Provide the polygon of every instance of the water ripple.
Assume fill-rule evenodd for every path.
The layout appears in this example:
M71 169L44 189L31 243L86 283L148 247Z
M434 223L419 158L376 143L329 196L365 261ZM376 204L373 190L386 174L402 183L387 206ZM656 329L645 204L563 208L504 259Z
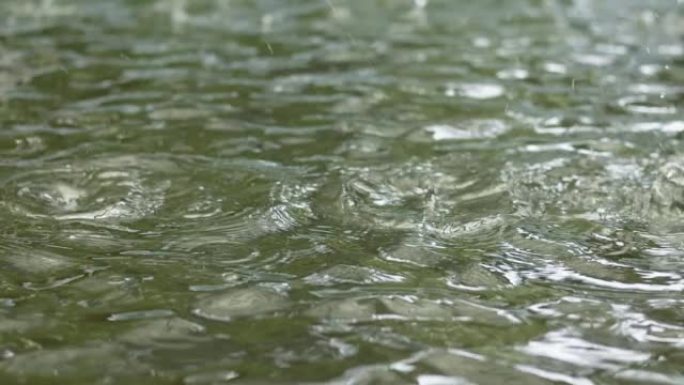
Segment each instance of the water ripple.
M604 384L633 383L680 384L684 333L684 227L680 221L684 206L682 8L670 0L524 0L286 1L152 0L7 0L0 2L0 298L0 383L299 384Z

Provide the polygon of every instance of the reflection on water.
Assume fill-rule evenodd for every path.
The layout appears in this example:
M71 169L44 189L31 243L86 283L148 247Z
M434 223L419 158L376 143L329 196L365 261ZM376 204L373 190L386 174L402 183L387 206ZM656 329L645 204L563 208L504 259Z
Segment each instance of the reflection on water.
M50 384L300 384L682 384L684 361L684 155L682 151L684 76L684 14L675 0L354 1L342 0L146 0L7 0L0 3L0 262L0 375L1 383Z

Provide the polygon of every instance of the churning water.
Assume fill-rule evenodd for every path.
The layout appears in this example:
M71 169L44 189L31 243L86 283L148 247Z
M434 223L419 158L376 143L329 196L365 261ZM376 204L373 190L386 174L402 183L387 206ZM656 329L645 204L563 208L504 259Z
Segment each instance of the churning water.
M399 385L684 384L684 11L677 0L357 0L3 0L0 4L0 383L5 384L376 384Z

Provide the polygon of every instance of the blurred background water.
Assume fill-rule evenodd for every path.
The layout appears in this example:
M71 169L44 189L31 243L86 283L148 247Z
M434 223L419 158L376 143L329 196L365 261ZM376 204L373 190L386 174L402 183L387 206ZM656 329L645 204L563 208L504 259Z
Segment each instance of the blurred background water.
M0 4L0 378L2 384L415 384L423 385L516 384L684 384L684 113L684 11L677 0L223 0L3 0Z

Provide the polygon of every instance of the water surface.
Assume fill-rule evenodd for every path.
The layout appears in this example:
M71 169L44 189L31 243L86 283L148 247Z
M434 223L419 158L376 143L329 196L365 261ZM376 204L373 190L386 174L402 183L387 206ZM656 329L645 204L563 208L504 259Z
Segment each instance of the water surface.
M322 384L517 385L684 384L684 112L684 13L676 0L509 0L505 1L403 0L168 0L3 0L0 5L0 381L5 384Z

